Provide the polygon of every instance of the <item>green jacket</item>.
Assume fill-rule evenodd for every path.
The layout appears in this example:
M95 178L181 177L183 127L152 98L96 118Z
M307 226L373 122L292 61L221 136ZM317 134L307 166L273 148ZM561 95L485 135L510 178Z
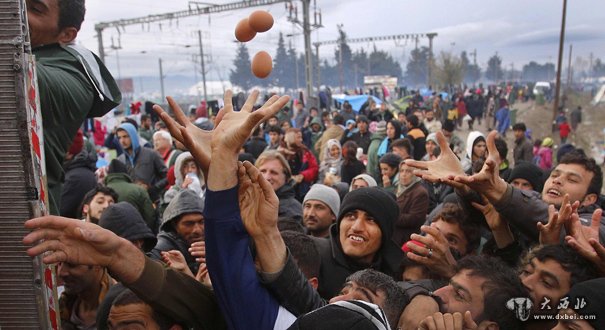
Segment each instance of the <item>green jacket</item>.
M379 163L378 150L380 145L382 141L386 137L386 133L374 133L371 137L371 142L368 148L368 160L366 168L368 174L372 176L377 182L382 182L382 178L380 174Z
M153 204L146 190L140 186L133 183L131 177L124 173L111 173L106 176L105 181L106 186L115 190L118 195L118 202L127 202L133 205L139 212L151 230L157 234L156 213Z
M63 47L57 44L52 44L32 49L36 59L38 90L43 123L45 159L49 196L49 209L52 214L58 215L62 181L64 174L62 164L66 153L78 129L87 117L101 117L121 102L121 94L112 76L99 59L89 51L77 46L69 46Z
M146 257L146 263L140 278L127 286L143 300L157 310L193 329L223 330L227 328L224 318L212 290L189 276L161 264Z

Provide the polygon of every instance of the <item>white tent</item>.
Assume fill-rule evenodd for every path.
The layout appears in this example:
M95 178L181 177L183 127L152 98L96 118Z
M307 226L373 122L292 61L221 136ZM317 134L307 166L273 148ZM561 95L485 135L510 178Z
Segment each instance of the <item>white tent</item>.
M591 103L593 104L591 105L596 105L600 103L605 103L605 85L602 85L599 89L599 90L596 94Z

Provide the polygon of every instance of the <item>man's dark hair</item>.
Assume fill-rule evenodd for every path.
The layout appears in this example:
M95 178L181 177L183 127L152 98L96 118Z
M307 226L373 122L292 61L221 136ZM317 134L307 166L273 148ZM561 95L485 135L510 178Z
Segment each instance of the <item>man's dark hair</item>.
M499 137L495 139L495 145L498 152L501 160L506 160L508 153L508 148L507 144L505 140Z
M517 123L512 127L514 132L518 130L521 131L526 132L527 129L525 124L523 123Z
M71 27L75 28L79 31L84 20L85 14L85 0L58 0L59 17L58 26L60 30L64 28Z
M419 121L418 117L412 114L406 117L406 121L411 124L411 126L415 128L419 126Z
M346 280L346 282L354 282L359 286L363 287L375 293L382 291L385 295L384 306L381 306L385 314L392 329L396 329L401 314L406 302L405 296L403 291L391 277L373 269L363 269L365 270L358 271L349 276Z
M298 267L308 279L319 276L321 260L318 250L312 238L306 234L295 231L286 230L281 232L282 237L286 246L289 250Z
M467 256L458 261L456 274L464 270L468 270L470 276L483 278L485 281L482 286L483 296L484 294L482 315L474 316L478 323L483 320L487 320L498 323L500 329L523 329L521 321L516 317L514 313L505 307L508 300L512 298L523 297L530 298L517 273L498 258L483 255L479 256Z
M157 323L160 329L168 329L174 325L178 323L166 315L157 311L152 307L146 303L133 292L128 289L126 289L118 295L113 302L111 306L124 306L140 304L148 305L153 311L152 316L153 320Z
M278 126L269 126L267 130L268 133L272 132L275 133L280 134L278 135L283 135L283 130Z
M602 187L603 175L602 170L593 158L588 157L583 151L576 150L568 153L561 158L558 164L577 164L582 166L588 171L593 173L593 177L590 183L586 194L595 194L599 195Z
M99 193L106 195L111 196L116 203L118 200L118 195L112 188L105 186L101 185L97 185L96 187L89 191L85 194L78 210L78 218L82 218L83 214L82 215L82 210L84 205L89 205L94 197Z
M410 156L412 156L413 151L413 147L410 141L406 138L401 138L393 141L391 145L391 149L395 148L396 147L401 148L405 148Z
M594 268L593 264L581 256L569 246L562 244L555 245L549 245L539 246L529 251L523 259L521 266L522 267L526 266L534 257L541 262L552 260L560 264L564 270L570 273L570 287L578 283L598 277L596 270Z
M467 243L467 251L458 251L465 255L477 249L481 239L481 235L480 228L474 223L470 219L468 215L461 206L455 203L450 203L448 202L443 204L441 211L437 214L433 220L435 222L441 220L451 224L458 224L466 237Z
M138 130L139 126L139 124L134 119L126 117L122 121L122 123L128 123L132 124L135 128L135 130ZM118 128L119 131L122 128Z
M142 114L140 119L141 121L141 123L148 119L151 119L151 116L148 114Z
M339 115L335 115L333 119L333 124L338 125L344 125L345 123L344 118L343 116L338 114Z

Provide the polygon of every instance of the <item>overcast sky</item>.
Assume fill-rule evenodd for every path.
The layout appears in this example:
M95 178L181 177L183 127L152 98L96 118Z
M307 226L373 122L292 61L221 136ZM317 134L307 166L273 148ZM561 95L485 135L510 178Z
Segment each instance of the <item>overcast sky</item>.
M434 45L435 51L470 52L477 49L477 63L485 69L488 58L497 51L508 69L512 62L517 70L532 59L540 63L556 61L563 0L422 0L317 0L317 6L323 14L323 28L312 33L312 41L337 39L337 24L342 24L349 38L415 33L438 32ZM238 21L254 10L260 8L270 11L277 22L270 31L259 35L248 44L251 55L260 50L265 50L274 56L279 32L296 35L290 39L299 51L303 52L303 40L299 28L288 22L286 6L282 3L269 6L250 8L152 24L148 26L132 25L119 32L113 28L104 31L107 64L114 75L124 77L158 74L158 57L163 59L165 73L170 75L193 74L192 53L199 53L196 31L202 29L205 52L211 56L208 66L210 79L228 79L236 47L233 31ZM569 45L573 43L573 57L581 56L588 60L591 51L595 57L605 58L605 0L571 0L568 4L565 64ZM98 47L93 26L99 22L184 10L188 8L189 0L87 0L87 16L77 41L97 53ZM375 43L377 47L388 51L405 66L414 42L382 41ZM325 46L320 49L320 55L333 61L334 48ZM373 47L371 43L349 44L353 50ZM117 52L110 49L112 39L116 47L120 41L122 48ZM222 4L236 1L211 0L215 4ZM293 1L299 8L299 18L303 4L299 1ZM428 45L428 40L420 40L420 45Z

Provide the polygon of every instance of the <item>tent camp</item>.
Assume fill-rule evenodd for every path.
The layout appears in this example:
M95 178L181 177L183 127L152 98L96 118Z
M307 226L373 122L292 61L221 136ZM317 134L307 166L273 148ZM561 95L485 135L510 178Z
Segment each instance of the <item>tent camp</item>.
M377 105L381 105L383 101L374 96L366 95L352 95L338 94L332 96L332 99L340 104L344 103L344 101L348 101L351 105L353 110L357 112L360 110L363 104L367 102L369 97L372 97Z
M605 85L602 85L599 89L592 101L592 105L596 105L600 103L605 103Z

